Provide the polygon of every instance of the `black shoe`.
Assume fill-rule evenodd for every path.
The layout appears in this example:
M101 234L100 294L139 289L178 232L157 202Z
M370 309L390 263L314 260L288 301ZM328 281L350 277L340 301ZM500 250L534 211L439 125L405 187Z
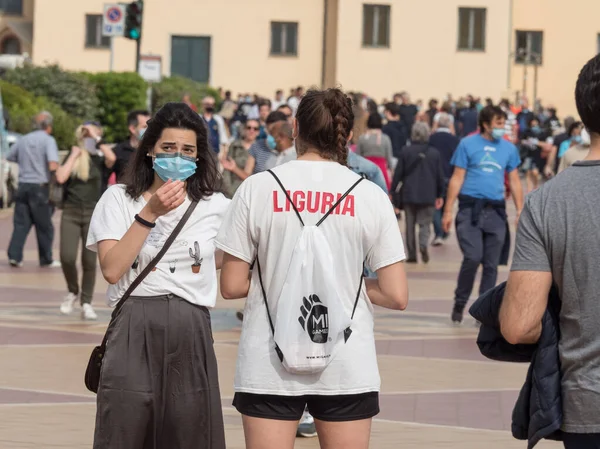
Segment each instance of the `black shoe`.
M463 315L465 306L455 303L453 309L451 316L452 322L458 324L462 323L463 319Z
M422 261L424 264L428 264L430 260L429 254L427 248L425 247L426 248L421 248L421 251Z
M244 315L243 311L237 311L236 313L236 317L237 317L239 321L243 322Z
M410 259L406 259L405 263L410 264L416 264L418 263L416 258L408 258Z

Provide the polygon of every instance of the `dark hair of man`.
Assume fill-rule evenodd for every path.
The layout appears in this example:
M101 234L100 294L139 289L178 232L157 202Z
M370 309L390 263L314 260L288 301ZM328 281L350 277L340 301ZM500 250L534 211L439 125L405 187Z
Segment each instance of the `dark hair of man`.
M600 55L597 55L587 62L580 72L576 85L575 94L575 99L578 113L586 129L591 133L600 134Z
M382 129L383 125L381 116L377 113L371 113L368 118L367 123L368 130L369 129Z
M389 102L385 104L385 111L389 112L393 117L399 117L400 115L400 106L393 102Z
M540 123L538 118L534 116L531 116L527 122L527 126L530 128L532 127L534 122Z
M267 99L261 99L258 103L258 107L259 109L263 107L264 106L269 106L267 107L271 108L271 101Z
M129 112L127 116L127 123L128 127L130 126L137 127L139 124L139 116L150 116L150 115L149 111L145 110L134 110L130 112Z
M478 120L479 124L480 132L485 133L484 124L490 124L496 118L502 118L507 119L507 115L500 107L491 105L493 106L486 106L480 111Z
M198 201L220 191L222 178L219 172L215 153L208 144L207 128L201 117L184 103L166 103L148 123L148 127L141 140L138 149L134 154L132 162L128 166L125 177L126 191L129 196L135 199L139 198L144 192L150 188L154 180L153 159L149 156L165 129L170 128L190 130L195 132L197 152L196 171L187 181L187 193L190 199Z
M269 125L276 122L283 121L287 121L287 116L282 112L278 110L279 111L274 111L269 114L266 119L266 125Z
M285 109L289 110L291 113L292 109L288 104L281 104L277 109L276 111L280 112Z
M339 89L331 89L323 90L309 90L300 103L296 115L298 126L298 135L296 139L296 148L298 155L302 155L310 148L316 149L323 158L335 161L343 165L347 165L347 145L349 137L354 125L354 117L352 100Z

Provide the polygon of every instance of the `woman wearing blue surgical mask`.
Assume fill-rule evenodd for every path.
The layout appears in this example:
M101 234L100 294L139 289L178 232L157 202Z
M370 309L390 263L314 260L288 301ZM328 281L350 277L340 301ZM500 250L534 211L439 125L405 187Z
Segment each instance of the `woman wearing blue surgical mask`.
M109 324L98 389L96 426L94 449L195 448L225 449L225 440L216 359L213 346L209 309L215 305L217 293L217 274L222 256L216 254L214 240L229 202L219 191L221 179L215 154L208 144L207 129L201 118L183 103L167 103L151 120L125 175L125 184L112 186L105 192L94 211L87 240L88 249L97 251L103 275L110 285L107 293L109 304L114 307L139 275L144 272L145 277L122 304ZM189 217L162 257L154 267L152 262L184 216Z
M94 207L100 198L102 189L102 175L104 168L111 168L117 158L109 146L101 144L102 128L96 123L88 123L77 128L75 135L77 143L71 150L64 162L56 171L56 179L63 187L64 192L60 230L60 260L69 292L60 307L61 314L70 315L78 298L82 307L81 316L83 320L96 320L97 316L91 304L93 296L96 276L96 255L84 247ZM81 285L79 281L77 263L80 241L82 241L84 246L81 256L81 263L83 270Z
M567 131L569 138L561 144L558 153L558 159L562 158L569 148L582 142L581 133L583 129L583 124L579 121L572 124Z

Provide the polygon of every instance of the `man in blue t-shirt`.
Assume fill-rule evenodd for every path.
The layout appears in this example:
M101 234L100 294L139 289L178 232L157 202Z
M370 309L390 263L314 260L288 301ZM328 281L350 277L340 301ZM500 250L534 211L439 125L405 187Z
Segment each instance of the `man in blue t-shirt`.
M456 233L463 256L455 294L455 302L452 314L452 321L456 323L462 322L464 309L470 297L479 265L484 265L479 292L482 294L495 286L497 278L497 270L508 237L505 198L504 173L509 173L510 187L517 211L517 220L523 205L523 193L517 168L520 164L519 152L515 146L504 139L506 115L499 107L489 106L482 109L479 115L480 134L464 138L460 143L451 160L454 171L449 183L447 198L442 224L445 232L449 231L452 223L454 202L459 198L459 211L456 217Z

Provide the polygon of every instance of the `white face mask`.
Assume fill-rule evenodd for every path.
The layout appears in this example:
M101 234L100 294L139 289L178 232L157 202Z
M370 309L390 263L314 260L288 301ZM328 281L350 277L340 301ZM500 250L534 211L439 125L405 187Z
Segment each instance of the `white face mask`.
M590 136L588 132L584 127L581 132L581 144L585 146L589 146L591 144L591 140Z

